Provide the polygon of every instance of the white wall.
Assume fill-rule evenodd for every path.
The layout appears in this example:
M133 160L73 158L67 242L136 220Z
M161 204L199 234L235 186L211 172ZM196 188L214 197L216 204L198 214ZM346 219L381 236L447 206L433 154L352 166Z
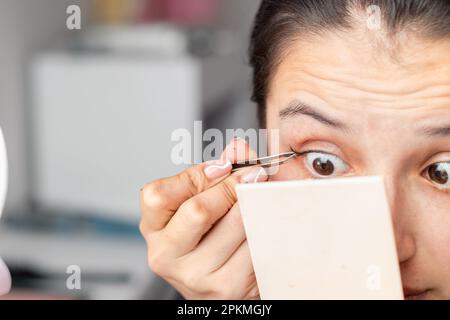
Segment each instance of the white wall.
M224 0L218 23L220 26L233 31L237 38L236 38L238 46L236 57L236 63L243 66L242 70L243 74L242 80L246 82L242 83L247 86L250 75L250 69L248 66L248 42L253 21L260 3L260 0Z
M10 180L6 207L5 211L12 211L21 210L27 202L28 186L26 131L26 64L27 58L36 50L64 36L77 31L67 31L66 26L66 9L69 4L79 4L83 11L88 0L0 0L0 125L4 131L8 152L10 171L9 169Z

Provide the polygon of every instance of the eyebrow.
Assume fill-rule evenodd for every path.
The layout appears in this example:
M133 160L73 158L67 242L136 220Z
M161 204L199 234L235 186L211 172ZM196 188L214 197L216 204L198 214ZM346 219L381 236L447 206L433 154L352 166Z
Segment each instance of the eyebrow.
M320 112L315 108L301 101L295 100L288 104L288 106L280 111L279 114L280 119L284 120L292 118L301 115L309 117L330 127L342 130L346 130L347 126L340 122L327 116Z
M341 122L331 118L325 115L310 105L298 100L294 100L288 104L288 106L280 111L279 114L280 119L285 120L298 116L305 116L309 117L330 127L342 130L348 130L347 126ZM435 127L425 127L420 130L420 133L432 137L450 137L450 123L446 125Z
M436 136L445 137L450 136L450 123L449 125L445 125L441 127L426 127L421 130L422 132L422 134L424 134L428 136Z

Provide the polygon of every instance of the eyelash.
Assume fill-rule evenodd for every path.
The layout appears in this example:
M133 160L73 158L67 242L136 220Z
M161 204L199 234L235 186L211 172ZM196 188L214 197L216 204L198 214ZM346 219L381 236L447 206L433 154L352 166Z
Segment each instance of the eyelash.
M291 152L293 152L297 154L297 155L304 156L311 153L319 153L328 155L333 156L337 156L333 154L332 153L321 150L313 149L300 152L296 151L292 146L289 146Z

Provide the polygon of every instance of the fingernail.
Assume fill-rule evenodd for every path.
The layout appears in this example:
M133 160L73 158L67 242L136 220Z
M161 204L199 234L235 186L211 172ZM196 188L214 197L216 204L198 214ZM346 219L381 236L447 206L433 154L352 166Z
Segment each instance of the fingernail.
M230 172L232 167L232 165L230 161L214 160L216 161L212 161L206 162L204 172L207 178L212 179L216 179L224 176Z
M254 168L247 173L243 175L240 179L241 183L253 183L265 181L269 178L264 168L258 167L259 168Z

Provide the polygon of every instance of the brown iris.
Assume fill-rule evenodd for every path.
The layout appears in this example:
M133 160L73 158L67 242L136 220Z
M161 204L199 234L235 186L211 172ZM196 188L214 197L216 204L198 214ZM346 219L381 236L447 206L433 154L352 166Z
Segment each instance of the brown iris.
M428 169L428 174L431 180L436 183L444 185L448 183L449 179L449 175L447 169L441 164L432 164Z
M318 158L314 160L312 165L313 165L314 170L319 174L323 176L328 176L334 173L334 168L335 170L333 163L329 160L324 161L320 158Z

